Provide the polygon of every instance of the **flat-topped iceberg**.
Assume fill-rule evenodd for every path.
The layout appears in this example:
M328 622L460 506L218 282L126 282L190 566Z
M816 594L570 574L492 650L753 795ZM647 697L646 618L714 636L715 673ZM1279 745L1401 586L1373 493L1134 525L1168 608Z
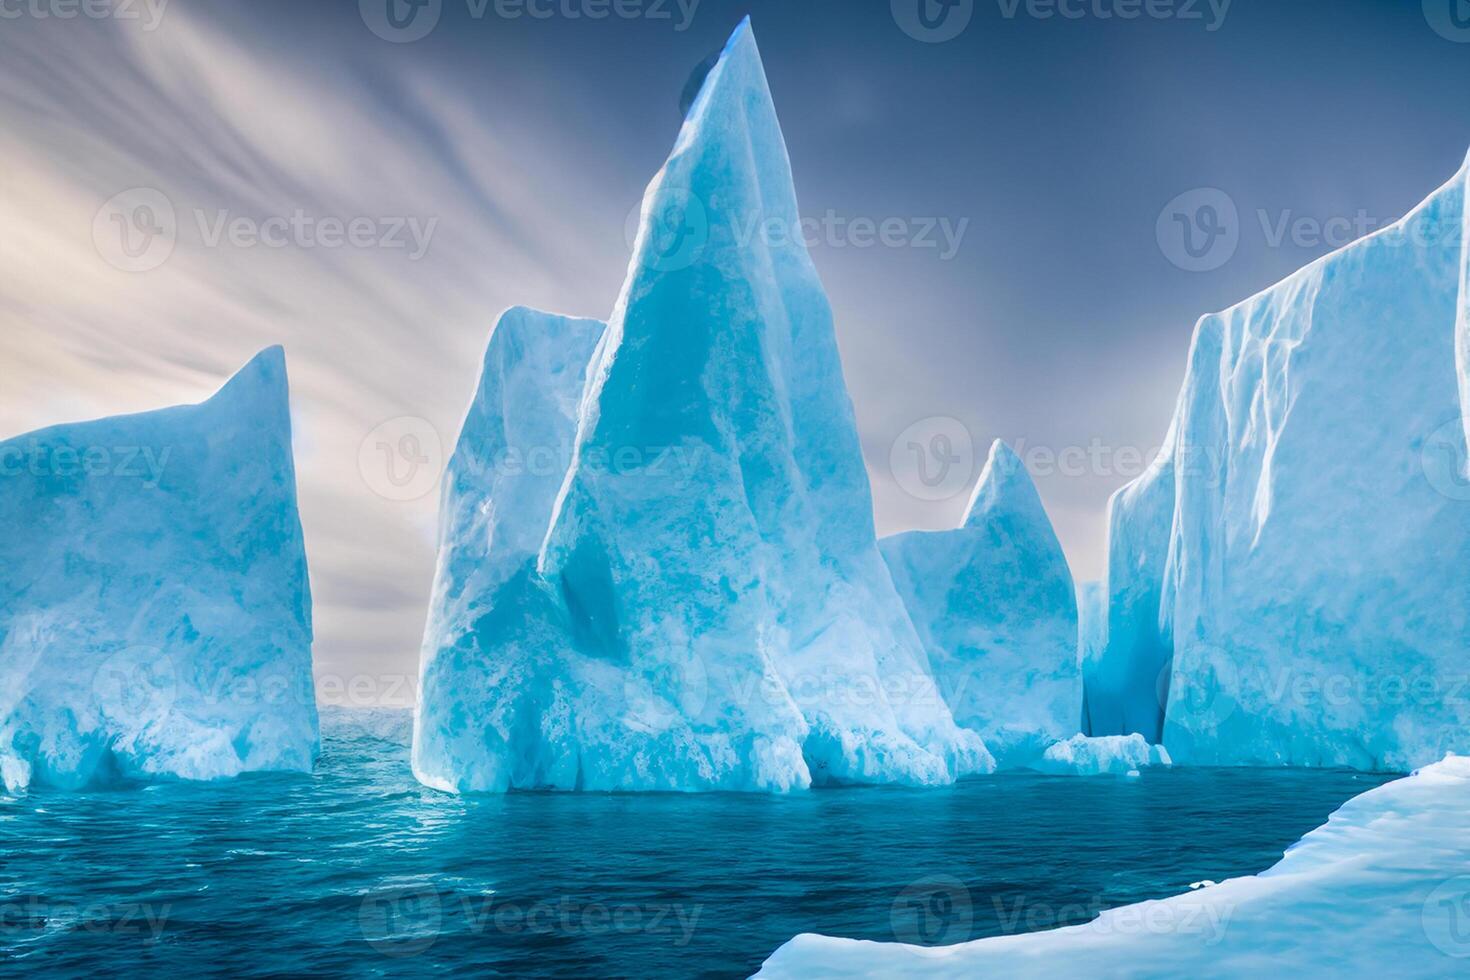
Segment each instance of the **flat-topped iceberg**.
M1467 282L1466 168L1399 222L1322 259L1256 296L1199 322L1165 453L1150 471L1115 496L1111 510L1107 643L1103 654L1087 665L1090 734L1138 732L1167 746L1177 762L1340 766L1376 770L1407 769L1470 747L1470 693L1465 682L1470 646L1470 592L1458 578L1470 562L1470 478L1466 468L1466 406L1470 404L1470 292Z
M284 354L274 347L259 354L206 403L48 428L0 442L0 710L0 776L11 791L33 784L74 788L122 778L159 777L214 779L253 770L306 770L312 765L319 739L311 673L311 600L296 495Z
M869 486L837 352L830 307L798 234L751 234L751 229L796 228L799 220L787 154L754 38L742 22L702 85L667 163L648 188L628 279L594 352L589 331L557 372L546 357L525 360L527 400L506 398L507 376L487 369L469 416L504 416L506 431L535 424L520 417L537 413L549 434L568 437L573 448L561 482L504 480L477 460L493 455L501 434L466 423L446 487L440 568L426 637L414 756L420 780L450 790L563 789L782 790L823 783L941 784L994 765L979 736L956 725L876 545ZM532 347L561 344L561 324L543 315ZM529 392L544 384L552 406ZM571 366L586 363L585 388Z
M1409 777L1380 786L1347 802L1323 825L1292 846L1277 864L1258 875L1236 878L1167 899L1113 908L1086 924L934 948L803 935L788 942L767 960L758 976L774 980L797 978L1142 977L1237 977L1270 972L1301 977L1368 975L1429 978L1462 975L1470 947L1464 919L1470 903L1470 758L1450 757Z
M1054 743L1047 747L1041 759L1032 767L1050 774L1082 775L1127 774L1148 766L1166 766L1173 763L1163 746L1153 745L1137 733L1125 736L1119 735L1090 737L1080 734Z
M882 539L880 548L912 620L923 641L941 691L959 724L979 732L1001 768L1038 765L1047 746L1080 733L1082 680L1078 664L1078 616L1075 589L1065 556L1025 466L1003 442L995 442L960 527L951 530L906 532Z

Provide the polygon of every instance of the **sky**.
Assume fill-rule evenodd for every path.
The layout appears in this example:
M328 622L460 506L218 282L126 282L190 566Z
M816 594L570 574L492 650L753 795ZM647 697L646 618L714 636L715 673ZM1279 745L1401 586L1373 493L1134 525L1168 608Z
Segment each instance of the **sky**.
M628 266L631 214L676 137L685 82L746 14L751 15L789 147L812 254L829 293L872 486L878 533L957 524L992 439L1006 439L1031 470L1079 582L1104 574L1107 497L1144 468L1168 426L1194 324L1407 211L1457 170L1470 143L1470 4L1463 0L410 0L0 0L0 439L56 423L202 400L263 346L283 344L289 366L298 483L315 607L317 675L326 701L404 703L410 699L434 562L437 472L458 431L495 318L514 303L605 319Z

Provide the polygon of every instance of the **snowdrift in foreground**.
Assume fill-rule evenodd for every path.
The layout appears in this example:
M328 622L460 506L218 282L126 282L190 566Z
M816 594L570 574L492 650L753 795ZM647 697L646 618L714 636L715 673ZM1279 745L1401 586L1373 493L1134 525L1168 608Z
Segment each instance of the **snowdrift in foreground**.
M1112 500L1106 647L1086 668L1089 735L1138 732L1166 745L1179 763L1339 765L1371 770L1406 770L1470 747L1470 694L1464 682L1470 645L1470 595L1462 573L1470 564L1470 473L1466 467L1466 408L1470 403L1470 289L1467 285L1466 168L1400 222L1332 254L1229 310L1200 320L1163 457Z
M296 495L284 354L273 347L259 354L206 403L47 428L0 443L0 713L0 776L11 791L33 784L75 788L119 778L160 776L211 780L253 770L309 770L319 744L311 672L311 603Z
M1001 768L1037 766L1047 746L1080 732L1082 680L1078 665L1078 607L1073 582L1063 551L1023 462L1001 441L995 441L960 528L943 531L915 531L891 536L878 542L897 589L926 648L940 690L959 724L979 732Z
M799 236L765 232L796 227L799 219L787 155L754 37L742 22L705 81L665 166L648 188L630 271L605 332L540 313L497 328L445 489L440 562L425 640L414 749L414 771L426 784L453 791L529 788L613 790L784 790L822 783L942 784L994 765L979 735L958 726L936 689L926 656L876 546L869 487L838 356L829 304ZM495 456L548 444L572 446L568 461L546 473L498 468Z
M1470 952L1470 758L1452 756L1407 778L1385 784L1347 802L1321 827L1304 836L1272 869L1164 900L1115 908L1084 925L933 948L802 935L785 944L766 962L759 976L767 978L952 977L1240 977L1253 975L1439 977L1461 975Z

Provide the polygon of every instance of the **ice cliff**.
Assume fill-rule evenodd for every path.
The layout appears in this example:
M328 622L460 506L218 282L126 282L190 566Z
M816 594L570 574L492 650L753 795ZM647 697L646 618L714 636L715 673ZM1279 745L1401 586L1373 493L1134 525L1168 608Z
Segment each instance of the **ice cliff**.
M413 752L419 779L451 791L513 788L782 790L826 783L941 784L994 765L979 736L958 726L936 688L926 656L876 546L868 484L836 346L830 307L800 236L790 166L754 38L743 22L702 85L667 163L648 188L630 270L607 327L518 312L492 336L487 364L445 487L440 563L426 636ZM504 475L489 461L502 450L523 454L543 440L572 447L562 473Z
M959 529L909 532L882 539L879 546L929 656L940 689L960 725L979 731L1001 768L1038 765L1047 746L1079 733L1083 684L1078 664L1078 610L1073 581L1063 551L1025 466L1003 442L995 442Z
M73 788L124 778L159 776L209 780L251 770L311 768L319 740L311 672L311 601L296 495L284 355L273 347L259 354L206 403L49 428L0 442L0 604L0 776L11 791L33 784Z
M1106 647L1086 668L1091 734L1137 732L1164 743L1177 761L1194 763L1340 765L1368 769L1409 769L1470 745L1470 595L1460 571L1470 566L1470 487L1465 463L1470 380L1470 330L1465 193L1468 169L1462 171L1399 222L1314 263L1261 294L1199 322L1164 456L1112 500Z

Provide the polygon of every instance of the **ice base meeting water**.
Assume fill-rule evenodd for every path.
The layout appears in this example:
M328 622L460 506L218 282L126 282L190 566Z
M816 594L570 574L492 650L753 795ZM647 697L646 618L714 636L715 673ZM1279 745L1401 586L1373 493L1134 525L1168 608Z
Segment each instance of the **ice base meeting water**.
M309 971L352 976L747 976L783 942L799 932L924 943L946 943L1086 921L1106 907L1177 893L1194 883L1260 871L1346 799L1392 777L1328 770L1149 768L1136 777L1051 777L1017 774L970 778L944 790L836 789L789 794L514 794L463 798L420 787L409 772L406 714L327 711L323 717L323 754L313 775L265 774L217 784L159 783L80 793L37 792L0 799L0 965L55 977L198 976L203 963L236 975L264 976Z

